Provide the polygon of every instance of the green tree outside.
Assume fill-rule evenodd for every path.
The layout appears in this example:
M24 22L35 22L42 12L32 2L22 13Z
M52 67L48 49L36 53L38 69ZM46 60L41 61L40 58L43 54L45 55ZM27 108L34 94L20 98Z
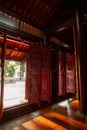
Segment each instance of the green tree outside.
M25 67L26 69L25 64L21 64L21 62L16 62L14 61L12 62L8 60L6 60L5 63L5 77L14 77L16 73L17 72L17 77L18 75L21 81L22 76L23 77L24 77L25 69ZM17 69L19 68L19 70ZM18 73L17 71L18 70Z
M15 74L15 66L12 64L8 64L7 71L8 71L8 75L9 77L13 77Z

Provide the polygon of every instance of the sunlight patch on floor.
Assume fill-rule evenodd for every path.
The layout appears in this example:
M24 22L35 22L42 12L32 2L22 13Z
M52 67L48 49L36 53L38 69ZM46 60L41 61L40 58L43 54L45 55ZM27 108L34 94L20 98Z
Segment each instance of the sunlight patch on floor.
M55 118L64 122L68 124L66 125L70 124L68 125L72 125L76 127L82 129L80 128L84 129L86 127L87 129L87 124L83 123L79 121L68 117L62 114L60 114L56 112L49 112L43 115L47 118L51 117L49 118Z
M57 130L69 130L65 128L47 119L41 116L40 116L38 117L37 117L30 121L23 123L22 126L29 130L54 130L52 129Z
M14 128L12 129L14 130L22 130L20 128L16 127Z
M74 108L79 109L79 101L77 100L73 100L75 101L70 102L70 106Z

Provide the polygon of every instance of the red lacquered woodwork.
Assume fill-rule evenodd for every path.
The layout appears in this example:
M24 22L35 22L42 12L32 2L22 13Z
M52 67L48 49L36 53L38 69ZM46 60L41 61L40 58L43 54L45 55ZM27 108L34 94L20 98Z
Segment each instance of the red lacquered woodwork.
M75 88L76 90L75 86L76 88L76 83L75 70L75 58L73 54L67 54L66 57L66 92L69 93L75 93Z
M29 72L28 70L29 74L28 72L29 82L29 93L30 103L35 104L36 104L40 105L40 101L41 101L40 97L41 93L41 45L37 44L35 45L31 45L30 51L29 54Z
M42 81L41 94L41 99L42 101L46 101L50 102L50 97L51 95L50 94L51 90L50 77L51 79L50 74L50 63L51 65L50 61L51 62L50 60L51 56L51 52L50 47L45 47L43 48L42 49Z
M58 53L59 67L59 76L58 74L59 82L59 88L58 95L61 96L66 94L66 83L65 76L66 68L66 64L65 53L64 52L60 52Z

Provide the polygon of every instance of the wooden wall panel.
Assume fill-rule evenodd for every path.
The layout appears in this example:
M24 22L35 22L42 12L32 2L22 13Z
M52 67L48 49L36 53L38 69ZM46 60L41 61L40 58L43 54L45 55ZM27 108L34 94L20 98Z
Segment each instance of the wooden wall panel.
M51 78L50 74L51 70L51 60L50 62L51 55L51 51L50 47L44 47L42 50L42 81L41 94L41 99L42 101L46 101L50 102L51 90L51 86L50 79L51 81L50 77Z
M64 52L60 52L58 53L58 57L59 63L58 61L59 65L58 68L59 66L59 71L58 76L59 82L58 85L59 83L59 88L58 95L61 96L65 95L66 93L66 81L65 77L66 69L66 64L65 53Z
M1 88L2 90L1 85L1 73L0 75L0 118L2 118L2 97ZM0 74L2 70L0 66ZM1 60L0 59L0 61L1 61ZM1 64L1 63L0 62L0 64Z
M29 56L29 74L28 72L29 80L29 93L30 103L35 104L36 104L40 105L41 99L40 100L41 96L40 98L41 90L41 46L37 44L36 45L32 45L30 49Z
M76 89L76 83L75 70L75 58L73 54L67 54L66 57L66 92L69 93L75 93Z

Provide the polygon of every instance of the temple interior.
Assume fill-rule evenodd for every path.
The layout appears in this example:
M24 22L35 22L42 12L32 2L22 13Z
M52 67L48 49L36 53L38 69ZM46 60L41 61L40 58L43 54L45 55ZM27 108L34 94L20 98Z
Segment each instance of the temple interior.
M23 0L17 0L13 1L9 0L1 0L0 3L0 130L87 130L87 44L87 0Z

